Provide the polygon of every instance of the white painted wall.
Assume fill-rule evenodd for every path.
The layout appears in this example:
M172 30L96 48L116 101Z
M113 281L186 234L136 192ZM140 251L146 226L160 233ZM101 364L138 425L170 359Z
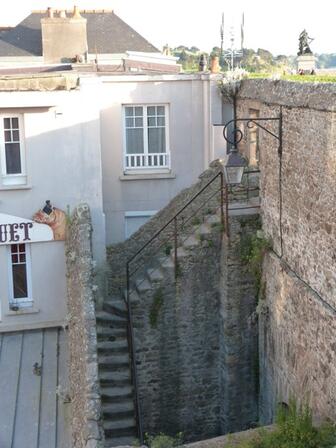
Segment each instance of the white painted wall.
M221 99L217 85L217 77L206 75L161 75L147 76L143 75L102 77L101 89L102 103L101 118L101 141L102 145L104 210L106 217L107 245L125 240L125 213L130 212L162 209L181 189L190 186L218 154L217 141L214 140L212 124L222 121ZM149 178L143 179L123 175L123 123L122 108L123 104L169 104L169 135L171 158L171 178ZM82 79L83 89L88 88Z
M99 106L93 98L90 91L73 91L69 92L50 92L46 93L32 92L23 93L15 92L10 94L0 93L1 113L8 110L24 113L24 120L27 174L28 184L17 189L9 189L0 183L0 212L30 219L34 213L42 207L48 198L54 206L70 212L79 203L85 201L90 205L93 223L93 244L94 256L98 263L103 262L105 255L105 225L102 204L102 179L100 145L100 119ZM66 288L64 243L60 242L31 243L32 261L32 276L34 307L40 312L21 315L8 313L8 296L7 261L4 257L5 247L1 247L0 258L0 300L1 314L0 331L26 326L46 326L66 319ZM31 105L36 106L23 108L22 105Z
M32 289L33 307L29 308L24 308L17 312L9 310L9 278L7 266L7 246L0 246L0 331L20 330L27 328L36 328L41 327L56 326L64 324L66 315L66 300L65 265L64 242L48 242L44 243L30 243L31 259L32 283Z
M29 219L48 199L58 208L71 210L79 203L85 200L90 206L93 223L93 244L94 256L99 263L104 261L105 245L122 241L125 237L125 213L130 212L160 210L182 189L191 185L214 158L218 158L223 150L221 139L214 136L213 124L222 122L221 98L217 87L218 77L211 75L145 75L101 76L89 74L81 76L79 89L71 91L0 93L0 113L7 111L24 113L27 175L28 181L27 185L18 189L9 189L0 183L0 212ZM0 251L0 304L1 312L0 331L19 328L51 325L66 319L66 308L64 250L63 243L32 243L34 306L40 312L21 315L8 313L8 293L7 262L4 257L4 247ZM123 128L122 105L135 104L169 104L169 134L171 157L171 172L167 178L140 178L123 176Z

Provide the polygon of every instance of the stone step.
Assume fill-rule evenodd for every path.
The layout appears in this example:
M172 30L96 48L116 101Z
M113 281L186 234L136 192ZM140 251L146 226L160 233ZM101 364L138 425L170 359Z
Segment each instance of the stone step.
M138 441L135 436L120 436L122 437L106 438L105 441L105 445L104 443L105 448L121 447L140 446L139 442Z
M221 218L220 214L214 214L216 215L212 215L208 217L207 218L206 220L207 224L213 225L216 224L221 224Z
M126 354L121 355L103 356L99 356L98 360L99 364L99 369L102 370L113 370L128 369L130 365L130 362L128 353Z
M211 226L209 224L205 223L198 228L196 232L197 234L205 236L205 237L211 234L212 232Z
M152 289L152 285L149 280L143 277L136 279L135 284L137 292L140 293L148 291Z
M118 300L120 301L104 301L103 306L103 311L110 313L119 317L128 318L127 308L126 307L126 303L122 300Z
M163 257L159 258L159 262L162 268L166 270L174 270L175 266L174 262L171 258L169 255L169 257L167 256L168 257Z
M116 430L117 431L120 429L133 428L131 429L136 428L135 418L127 418L129 419L112 420L108 420L104 421L103 426L104 424L104 429L112 430Z
M135 288L135 284L134 286L130 288L130 300L131 304L135 303L139 303L141 300L141 299L138 293ZM125 288L123 292L125 299L127 295L127 292Z
M108 326L99 326L101 325L97 326L97 340L100 341L114 341L123 339L127 339L127 329L126 327L120 328L111 328Z
M111 420L105 420L103 423L104 430L106 438L113 438L121 436L137 436L137 431L136 424L134 418L123 419L110 421Z
M182 247L178 247L177 252L177 258L180 259L188 256L188 254L186 250ZM173 250L171 254L171 258L174 262L175 255L174 257L174 251Z
M122 371L103 371L99 372L99 378L101 386L119 387L124 386L130 386L131 384L131 378L129 369L126 369Z
M191 249L198 246L200 242L200 240L193 235L190 236L184 240L183 245L183 247L187 249Z
M121 328L127 326L127 320L126 318L114 315L105 311L100 311L96 313L96 318L97 324L108 326L112 328Z
M101 354L101 353L112 354L122 354L127 353L127 355L129 350L128 347L128 343L127 339L119 339L121 340L109 341L99 341L97 344L98 353Z
M147 270L147 275L150 281L151 282L155 282L160 281L164 279L164 276L161 270L157 268L152 268Z
M104 403L102 406L102 410L104 415L104 419L109 420L113 420L113 419L117 420L127 418L134 418L135 411L134 408L134 404L133 400L125 400L124 402L118 403Z
M130 399L134 400L133 399L133 389L131 385L126 385L122 386L112 386L114 387L108 386L102 386L101 388L101 392L102 402L105 403L119 403L127 401Z

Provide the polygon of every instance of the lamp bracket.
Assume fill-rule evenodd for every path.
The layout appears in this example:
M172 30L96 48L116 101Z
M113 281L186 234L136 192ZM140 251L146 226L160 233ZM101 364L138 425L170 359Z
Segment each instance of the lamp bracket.
M228 121L225 125L223 129L223 137L227 142L235 147L244 137L244 132L235 125L240 122L246 123L247 128L251 129L254 125L262 129L275 138L279 141L279 155L281 154L282 140L282 114L280 113L279 117L271 117L249 118L239 118ZM277 134L273 132L259 122L269 122L268 121L279 122L279 129ZM234 128L231 132L233 135L233 141L228 136L228 127L234 122Z

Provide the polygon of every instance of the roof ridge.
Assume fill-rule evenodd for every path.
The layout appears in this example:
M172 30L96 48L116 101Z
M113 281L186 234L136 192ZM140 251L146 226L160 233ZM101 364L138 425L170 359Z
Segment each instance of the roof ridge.
M105 13L111 13L115 11L112 9L79 9L80 13L85 13L83 14L92 13L100 14ZM53 7L53 10L56 14L61 12L62 11L66 11L66 13L72 13L73 11L73 9L54 9ZM47 14L47 10L45 9L41 10L32 10L31 13L34 14Z

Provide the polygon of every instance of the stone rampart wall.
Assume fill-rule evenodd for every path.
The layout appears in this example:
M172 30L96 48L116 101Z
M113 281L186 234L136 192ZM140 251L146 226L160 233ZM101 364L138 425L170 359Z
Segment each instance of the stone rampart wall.
M259 305L261 371L260 384L261 393L260 398L260 417L262 422L273 421L275 408L279 402L287 402L294 397L300 403L308 403L314 411L314 417L318 420L331 419L336 420L336 391L335 387L336 369L336 312L326 305L319 296L293 274L286 264L280 261L276 254L269 254L264 263L265 297Z
M69 350L70 366L70 390L72 405L71 425L74 448L98 448L103 446L103 434L101 426L101 404L100 400L97 357L97 340L96 331L95 308L93 293L93 265L91 243L91 221L89 209L86 204L81 204L75 210L72 216L66 244L67 281L68 297Z
M249 237L255 235L260 226L260 214L245 215L230 218L230 240L224 239L221 256L220 297L220 413L222 434L243 430L255 425L258 421L258 324L256 312L257 299L256 286L256 280L249 267L242 258L244 247L247 241L251 241Z
M266 295L266 307L269 313L267 325L262 324L261 333L264 343L261 353L262 396L264 421L269 421L274 411L275 402L282 399L287 400L289 395L302 399L303 395L309 396L316 418L328 416L334 419L336 376L332 372L335 361L334 339L336 335L331 315L336 311L336 206L336 84L310 84L281 81L243 81L238 99L238 117L248 117L250 108L259 110L259 117L277 117L281 109L283 116L283 155L280 161L278 154L278 141L263 131L259 131L261 182L261 207L264 233L273 241L273 248L279 259L269 257L265 267ZM277 133L277 123L264 123L271 130ZM248 142L248 136L242 143L243 152ZM288 274L283 269L283 265L288 267Z

